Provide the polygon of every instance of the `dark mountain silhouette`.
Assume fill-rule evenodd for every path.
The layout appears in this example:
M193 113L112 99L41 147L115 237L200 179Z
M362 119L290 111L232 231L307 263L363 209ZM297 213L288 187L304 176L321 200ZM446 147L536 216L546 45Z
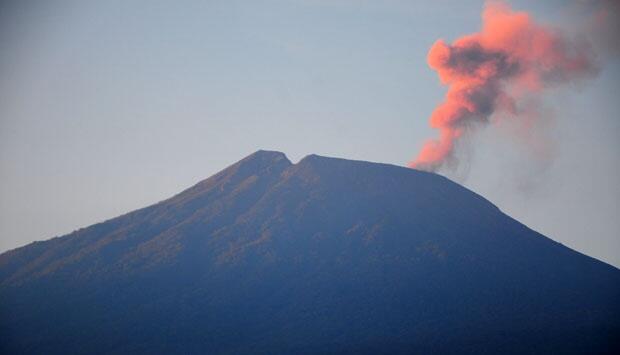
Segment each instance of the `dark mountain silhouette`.
M168 200L51 240L31 244L0 255L0 352L8 354L91 354L318 353L618 353L620 329L620 270L574 251L531 230L506 215L482 197L438 175L390 165L310 156L293 165L282 153L259 151Z

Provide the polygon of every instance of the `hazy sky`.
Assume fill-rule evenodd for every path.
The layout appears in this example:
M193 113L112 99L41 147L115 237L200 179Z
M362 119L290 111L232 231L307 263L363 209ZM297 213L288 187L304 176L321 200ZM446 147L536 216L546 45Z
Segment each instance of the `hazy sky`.
M292 0L240 1L72 1L2 2L0 14L0 251L69 232L164 199L259 149L283 150L294 163L308 153L405 165L414 157L426 138L435 136L426 120L446 91L426 62L427 49L439 38L450 40L479 29L483 1ZM472 138L467 172L443 173L479 193L528 226L579 251L620 267L620 142L619 60L601 54L604 66L598 77L581 85L554 91L544 101L551 118L546 131L554 158L544 163L532 158L526 147L496 129L487 129ZM579 33L571 1L510 1L513 8L530 11L536 18Z

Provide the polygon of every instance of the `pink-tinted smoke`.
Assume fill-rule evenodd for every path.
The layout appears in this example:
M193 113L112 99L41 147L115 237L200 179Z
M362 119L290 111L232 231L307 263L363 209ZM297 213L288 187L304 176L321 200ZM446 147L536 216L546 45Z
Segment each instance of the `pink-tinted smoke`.
M443 102L435 109L430 118L430 126L439 130L439 137L426 142L417 156L409 165L414 168L434 171L448 163L455 163L455 150L463 136L480 125L491 123L494 114L503 112L518 116L520 111L527 111L527 100L521 100L527 95L536 94L549 87L574 81L593 75L597 71L591 47L584 41L571 41L558 30L537 24L527 12L515 12L503 2L488 2L485 7L482 16L483 25L480 32L464 36L449 44L441 39L434 43L428 54L428 65L437 72L442 83L448 86L448 91Z

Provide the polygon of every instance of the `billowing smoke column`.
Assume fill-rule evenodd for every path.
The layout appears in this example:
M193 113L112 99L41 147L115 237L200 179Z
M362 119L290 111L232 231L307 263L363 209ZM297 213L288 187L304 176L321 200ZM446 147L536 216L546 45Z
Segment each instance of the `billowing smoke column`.
M490 123L492 115L503 112L518 117L520 111L527 111L525 97L538 93L546 88L584 78L595 73L594 56L587 43L570 41L558 31L536 24L526 12L514 12L505 3L491 2L486 4L482 16L483 24L481 32L461 37L450 45L439 39L431 48L428 54L428 64L437 72L442 83L449 87L444 101L435 109L430 118L430 126L439 130L439 138L426 142L417 157L409 165L414 168L434 171L447 164L456 164L455 150L460 139L469 132L482 124Z

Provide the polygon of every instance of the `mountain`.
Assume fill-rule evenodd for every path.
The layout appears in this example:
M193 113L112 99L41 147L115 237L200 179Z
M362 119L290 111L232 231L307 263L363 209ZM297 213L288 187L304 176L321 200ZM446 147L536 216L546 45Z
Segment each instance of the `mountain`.
M480 196L439 175L383 164L329 158L311 155L294 165L280 152L258 151L211 177L165 201L47 241L33 243L0 255L0 352L7 354L168 354L431 353L620 353L620 270L572 250L520 224Z

